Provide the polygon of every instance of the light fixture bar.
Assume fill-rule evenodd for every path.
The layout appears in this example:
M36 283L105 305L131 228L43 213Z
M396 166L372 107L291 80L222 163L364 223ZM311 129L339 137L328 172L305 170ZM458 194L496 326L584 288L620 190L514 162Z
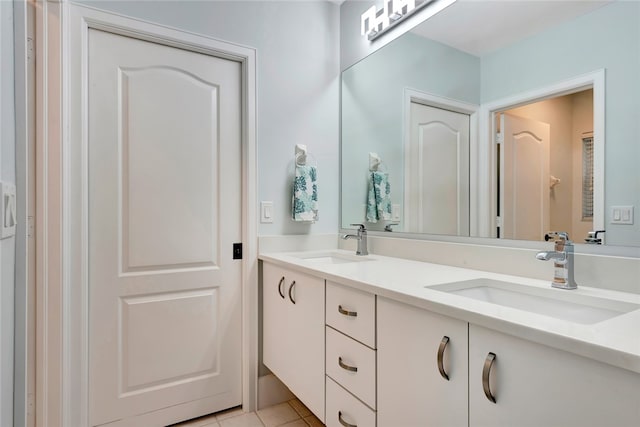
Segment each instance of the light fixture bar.
M437 0L384 0L383 9L377 10L376 5L372 6L361 15L361 34L367 37L369 41L372 41L396 25L417 12L428 4L432 3Z

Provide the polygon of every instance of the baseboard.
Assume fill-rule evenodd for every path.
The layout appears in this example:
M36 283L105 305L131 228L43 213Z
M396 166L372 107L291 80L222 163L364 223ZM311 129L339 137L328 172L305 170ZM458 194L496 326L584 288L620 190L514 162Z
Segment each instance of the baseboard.
M269 374L258 378L258 409L262 409L271 406L288 401L295 398L295 397L283 383L273 374Z

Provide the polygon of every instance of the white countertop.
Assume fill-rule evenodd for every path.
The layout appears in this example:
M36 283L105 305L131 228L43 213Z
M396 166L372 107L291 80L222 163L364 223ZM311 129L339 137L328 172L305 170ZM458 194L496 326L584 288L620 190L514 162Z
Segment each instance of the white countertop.
M498 331L640 373L640 309L594 324L581 324L495 304L427 288L433 285L482 278L491 279L548 289L552 289L549 281L521 277L375 255L366 256L367 261L336 264L314 262L303 258L330 253L353 257L353 251L332 250L330 251L274 253L260 253L259 259L287 268L326 279L334 282L412 305ZM580 287L575 290L552 290L563 293L568 292L640 305L640 295L588 287Z

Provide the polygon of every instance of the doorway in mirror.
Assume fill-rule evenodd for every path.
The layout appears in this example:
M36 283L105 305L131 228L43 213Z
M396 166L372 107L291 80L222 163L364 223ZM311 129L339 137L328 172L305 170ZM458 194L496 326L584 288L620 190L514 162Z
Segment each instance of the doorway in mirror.
M552 97L496 112L494 116L497 135L497 210L498 214L497 235L502 238L524 240L544 240L544 234L550 230L567 231L573 240L581 242L594 227L593 214L593 187L594 181L593 144L599 143L593 139L594 112L593 89L589 88L570 94ZM585 150L585 140L590 142L590 149Z

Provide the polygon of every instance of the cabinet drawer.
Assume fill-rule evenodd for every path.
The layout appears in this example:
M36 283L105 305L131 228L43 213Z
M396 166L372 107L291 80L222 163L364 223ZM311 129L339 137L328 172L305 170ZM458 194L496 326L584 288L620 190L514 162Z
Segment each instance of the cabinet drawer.
M326 320L327 324L374 349L375 347L375 295L345 287L331 282L327 282L326 291Z
M326 402L326 420L325 425L328 427L343 427L347 426L360 427L375 427L376 423L376 413L327 376L326 381L326 391L327 395Z
M364 402L372 408L376 408L375 378L376 372L376 356L375 351L329 327L326 327L326 374Z

